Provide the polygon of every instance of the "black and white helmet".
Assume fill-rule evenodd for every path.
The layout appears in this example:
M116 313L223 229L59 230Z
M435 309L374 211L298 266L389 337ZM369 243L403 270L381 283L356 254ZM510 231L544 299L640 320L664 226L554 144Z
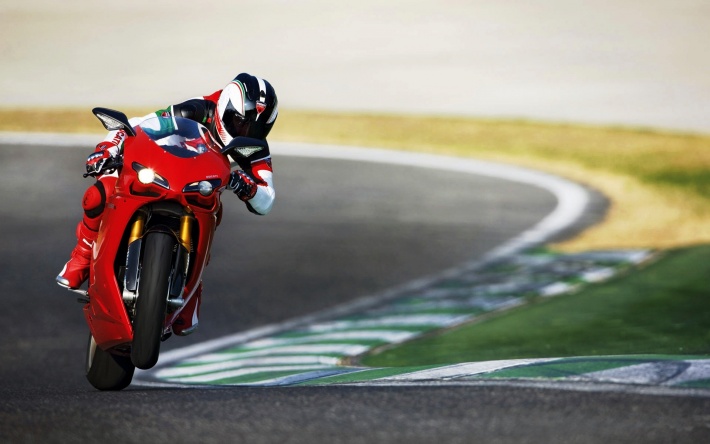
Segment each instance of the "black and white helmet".
M278 115L278 100L274 89L269 82L261 78L245 73L241 73L223 89L218 99L217 108L218 117L217 130L222 141L226 145L235 137L242 136L263 139L268 135Z

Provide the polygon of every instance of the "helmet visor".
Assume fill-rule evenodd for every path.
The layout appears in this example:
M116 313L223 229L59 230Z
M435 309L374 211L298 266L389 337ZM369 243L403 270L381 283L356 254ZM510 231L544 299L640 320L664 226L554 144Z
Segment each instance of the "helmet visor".
M249 118L238 113L230 103L225 111L223 118L223 125L227 132L233 137L246 136L249 132L251 122Z

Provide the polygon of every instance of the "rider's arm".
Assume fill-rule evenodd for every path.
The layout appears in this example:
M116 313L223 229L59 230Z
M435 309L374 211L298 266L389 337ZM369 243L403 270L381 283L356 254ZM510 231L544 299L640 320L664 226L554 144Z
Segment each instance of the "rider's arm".
M173 105L165 111L167 111L174 116L187 118L202 124L210 128L213 122L216 106L216 104L202 98L193 98L181 103Z
M257 190L254 196L246 202L248 209L257 214L264 215L271 211L275 198L275 191L273 181L273 172L270 155L268 159L264 159L256 161L251 164L251 175L255 180L257 186Z
M128 136L124 130L114 130L108 132L104 139L97 144L93 153L88 156L86 163L87 172L93 175L102 173L102 168L106 165L110 158L114 158L122 153L124 144ZM129 119L129 123L134 127L138 125L148 118L155 116L157 112L143 117L133 118Z
M241 168L241 172L234 172L230 186L238 197L246 203L248 209L253 213L261 215L265 215L269 213L273 206L275 198L275 192L273 180L273 172L270 153L267 146L261 150L246 157L240 157L236 159Z
M105 138L96 145L95 149L95 153L98 152L107 151L111 156L115 156L122 151L127 135L126 131L120 130L115 130L113 131L109 131ZM136 117L129 119L129 124L134 127L140 124L147 119L153 117L161 112L163 110L160 110L142 117Z

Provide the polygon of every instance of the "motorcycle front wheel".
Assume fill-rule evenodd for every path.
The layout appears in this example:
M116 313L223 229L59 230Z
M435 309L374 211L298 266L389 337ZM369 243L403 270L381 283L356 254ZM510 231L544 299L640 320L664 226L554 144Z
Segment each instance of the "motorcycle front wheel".
M86 377L93 387L99 390L109 391L111 390L115 391L124 389L131 383L135 368L129 357L110 353L98 347L92 335L90 333L88 343L86 359Z
M131 351L131 362L140 369L148 369L153 367L157 362L159 354L164 322L166 314L170 275L173 261L173 251L176 241L173 236L160 232L147 233L144 239L144 251L138 287L138 294L133 325L134 333Z

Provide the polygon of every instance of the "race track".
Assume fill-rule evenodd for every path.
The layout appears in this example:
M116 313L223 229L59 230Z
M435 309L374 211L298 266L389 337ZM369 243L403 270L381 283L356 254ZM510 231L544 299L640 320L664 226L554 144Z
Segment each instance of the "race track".
M84 378L82 367L86 331L80 305L53 281L73 245L73 229L80 215L79 197L90 181L80 177L88 145L59 147L0 145L0 234L2 279L0 286L6 303L0 319L3 330L0 396L0 442L92 442L100 439L121 442L349 442L577 442L702 442L708 435L708 397L662 396L490 386L444 387L338 387L181 389L132 386L120 393L97 393ZM205 296L199 333L187 338L172 338L163 345L165 351L327 309L449 268L481 256L542 220L555 206L555 198L545 190L493 178L412 167L281 155L274 158L278 199L274 212L263 218L249 214L238 200L225 194L225 213L205 279ZM603 204L596 200L592 208L592 221Z

